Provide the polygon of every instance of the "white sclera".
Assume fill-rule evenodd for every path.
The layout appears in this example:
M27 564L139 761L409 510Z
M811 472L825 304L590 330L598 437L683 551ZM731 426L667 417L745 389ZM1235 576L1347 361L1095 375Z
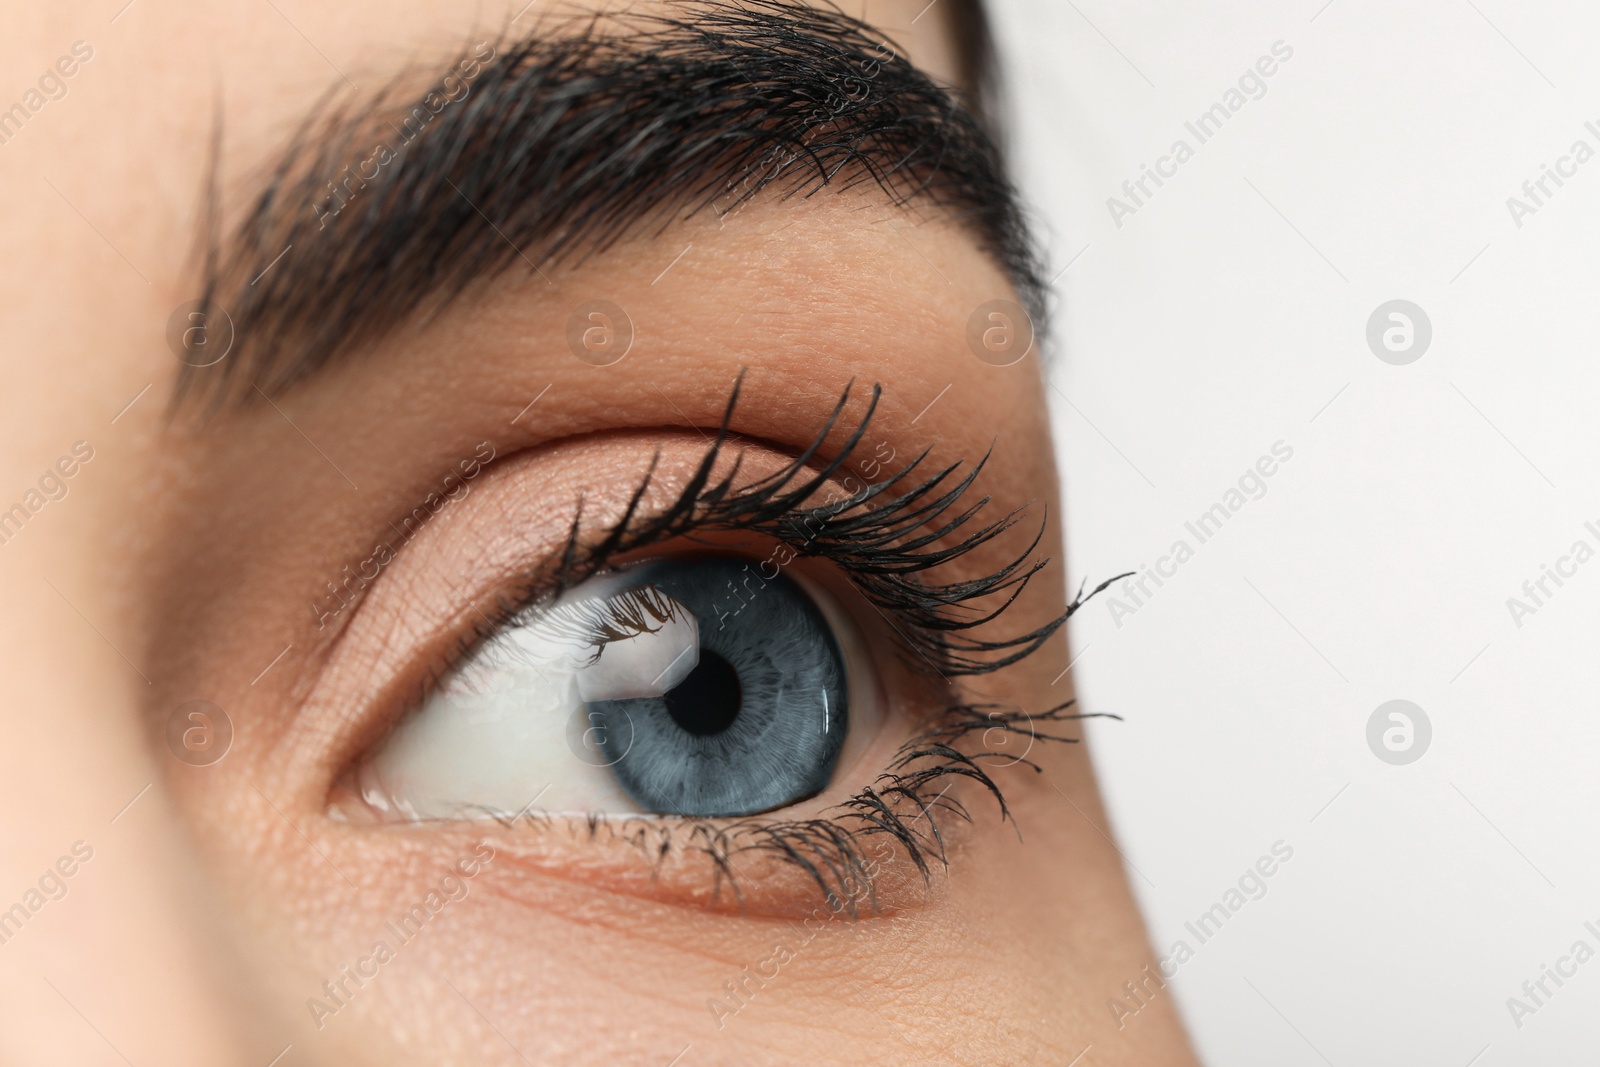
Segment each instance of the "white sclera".
M408 819L465 819L512 815L525 811L638 813L638 806L618 787L612 773L594 753L573 751L573 720L582 734L585 702L660 696L681 682L698 664L698 623L693 613L679 604L673 618L656 624L656 630L600 645L573 635L558 636L535 619L495 635L439 685L419 709L403 721L358 771L357 784L364 801L383 814ZM612 576L583 583L552 607L618 595L620 583Z

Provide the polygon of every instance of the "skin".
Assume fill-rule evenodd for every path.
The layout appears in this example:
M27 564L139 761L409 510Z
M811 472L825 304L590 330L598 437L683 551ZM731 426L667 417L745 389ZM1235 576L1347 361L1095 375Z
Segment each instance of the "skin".
M328 62L267 5L79 11L19 8L4 44L4 70L41 70L81 37L97 56L4 150L0 307L11 356L0 364L0 507L8 507L81 438L95 455L0 553L0 667L9 681L0 758L0 908L12 904L80 840L94 855L0 952L0 1061L263 1065L290 1045L282 1064L1059 1063L1193 1063L1166 992L1118 1027L1105 1003L1152 961L1082 746L1038 744L1027 754L1044 769L994 768L1015 817L1015 832L980 791L957 790L976 823L951 824L950 866L925 887L886 853L885 914L830 922L740 1011L719 1021L707 1004L821 903L793 870L750 860L746 912L709 898L705 864L678 853L656 875L635 849L558 826L392 827L330 816L342 776L498 588L557 549L580 487L588 516L615 512L655 450L662 453L660 498L702 452L740 367L749 371L734 423L756 471L803 449L848 381L886 388L867 440L906 458L931 445L938 464L994 454L979 486L997 515L1032 500L1052 563L990 637L1030 629L1062 610L1067 580L1037 353L1006 369L980 362L966 344L967 317L981 302L1015 295L967 232L929 211L893 209L872 189L753 203L725 221L697 217L540 277L511 273L430 319L379 340L307 386L209 421L164 410L178 365L162 339L167 317L197 286L190 246L215 86L225 101L227 202L242 203L252 172L340 68L358 79L474 30L459 4L281 5ZM883 621L822 561L796 571L831 592L858 627L887 710L815 809L869 782L919 722L948 702L893 656ZM487 440L498 457L329 629L310 610L324 588ZM483 841L493 850L466 890L318 1028L306 1003ZM975 681L965 693L1039 709L1067 700L1069 650L1060 635L1024 664ZM572 358L564 336L571 307L599 296L626 308L638 337L624 360L602 369ZM237 734L225 759L205 768L174 760L165 739L174 708L199 697L225 708ZM923 4L876 1L870 15L928 71L950 77L955 49L937 15L911 23ZM948 577L981 575L1026 547L1031 521Z

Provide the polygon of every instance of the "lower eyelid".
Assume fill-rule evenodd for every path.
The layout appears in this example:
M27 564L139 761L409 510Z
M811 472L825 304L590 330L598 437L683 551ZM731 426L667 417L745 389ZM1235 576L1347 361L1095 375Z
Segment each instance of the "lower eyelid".
M939 898L940 870L927 879L905 850L886 835L857 835L819 809L806 819L767 817L742 820L695 820L656 818L591 820L530 814L505 827L464 823L414 824L403 829L351 830L422 836L421 845L442 855L454 855L482 840L491 843L497 858L484 879L498 895L531 906L545 906L572 889L627 897L715 914L797 921L820 910L865 918L896 914L929 905ZM797 840L801 834L814 845L803 853L807 863L824 874L826 891L815 875L775 846L774 830ZM847 861L835 842L845 839L855 857Z
M775 851L755 850L747 843L725 847L720 841L728 829L685 825L670 828L666 837L657 832L662 827L618 825L593 831L585 824L567 823L514 832L493 841L504 862L499 871L502 895L535 903L543 894L539 881L578 882L591 890L721 915L797 921L820 911L869 918L892 915L927 906L937 899L939 882L925 882L915 864L885 838L873 838L861 845L865 862L856 876L846 874L838 884L855 888L829 896L806 869ZM586 851L579 865L572 862L571 848L579 842ZM825 866L820 856L810 862Z

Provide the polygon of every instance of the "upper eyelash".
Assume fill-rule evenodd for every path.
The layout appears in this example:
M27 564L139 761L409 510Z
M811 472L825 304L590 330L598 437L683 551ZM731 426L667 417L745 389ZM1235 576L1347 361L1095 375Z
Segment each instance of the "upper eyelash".
M1043 518L1025 550L984 577L945 583L924 581L921 574L971 553L1013 528L1026 510L1026 504L991 522L974 527L973 519L991 500L987 495L961 511L953 511L987 464L988 454L957 480L963 460L945 466L915 484L906 484L930 454L926 449L895 474L839 500L808 507L804 505L847 465L871 424L883 387L874 384L867 408L835 455L815 468L811 466L840 421L852 393L848 385L812 442L782 470L735 489L741 457L721 479L712 481L712 471L730 439L730 423L745 380L742 370L734 382L716 437L677 499L655 516L635 521L660 457L655 457L620 518L592 548L582 546L582 496L558 568L557 585L563 590L602 570L614 556L703 531L739 531L769 536L803 555L829 559L841 568L867 601L903 622L895 628L906 649L944 679L992 672L1026 658L1059 630L1082 602L1115 582L1112 578L1085 595L1082 589L1060 614L1030 631L992 641L968 633L995 620L1011 606L1049 559L1029 560L1045 531ZM1006 599L990 609L976 608L975 602L1002 592ZM940 543L960 533L960 540L940 547Z

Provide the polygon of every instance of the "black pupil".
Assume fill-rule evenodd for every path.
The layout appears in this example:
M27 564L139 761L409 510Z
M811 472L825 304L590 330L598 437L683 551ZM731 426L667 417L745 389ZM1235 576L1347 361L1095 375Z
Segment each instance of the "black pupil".
M697 665L684 680L664 695L665 704L674 721L685 731L696 736L710 736L726 730L737 718L741 705L742 694L737 671L722 657L702 647Z

